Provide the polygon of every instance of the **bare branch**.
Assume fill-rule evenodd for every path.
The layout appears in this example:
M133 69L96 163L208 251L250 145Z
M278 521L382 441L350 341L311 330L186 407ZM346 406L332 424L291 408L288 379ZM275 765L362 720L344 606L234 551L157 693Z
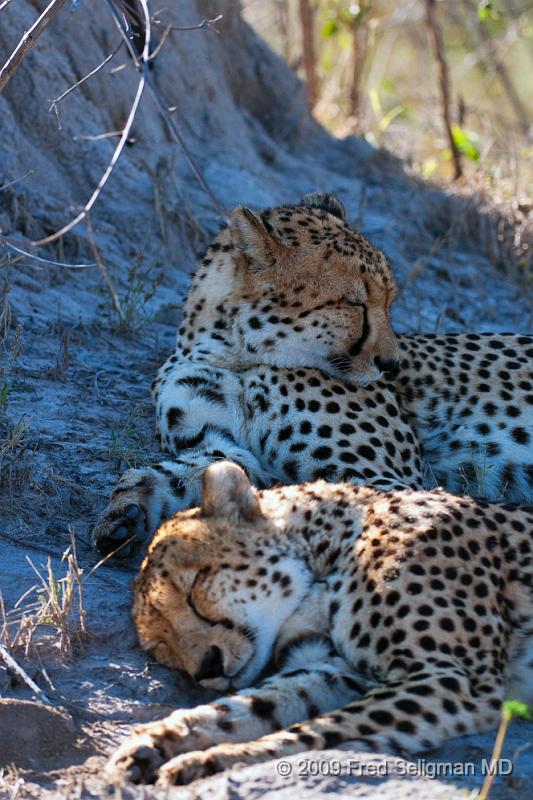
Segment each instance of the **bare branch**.
M2 11L10 4L12 0L2 0L4 1L0 3L0 12Z
M44 238L26 243L26 247L32 249L42 247L59 239L85 219L98 199L114 168L130 135L145 86L148 86L166 122L172 137L180 146L195 176L222 218L226 221L230 219L219 203L203 177L190 154L178 128L170 117L168 108L152 81L148 69L150 54L151 24L147 0L139 0L143 16L144 36L142 54L138 54L131 40L131 34L128 20L117 9L113 0L106 0L122 38L121 44L125 43L140 76L135 96L125 125L111 159L96 188L78 215L59 230ZM74 268L80 268L96 266L95 264L71 265L33 256L18 245L23 244L0 235L0 244L14 250L20 254L34 258L45 263ZM101 65L52 103L51 110L67 94L111 59L117 49ZM206 20L204 27L208 27L207 23L214 20Z
M15 185L24 180L35 173L31 168L26 174L5 184L0 187L0 192L1 192Z
M4 65L0 70L0 95L13 75L19 65L28 52L32 49L41 33L60 11L66 0L52 0L32 26L23 36L14 50Z
M448 66L445 55L442 33L436 17L436 0L426 0L427 23L431 34L434 52L438 67L439 73L439 82L441 95L442 115L445 128L452 156L454 167L454 180L459 179L462 175L461 157L453 133L450 111L450 90Z
M205 19L196 25L192 26L178 26L170 24L166 24L162 20L152 18L152 24L155 26L162 26L165 24L165 29L163 33L160 41L150 56L149 60L154 60L161 50L170 34L175 31L191 31L204 29L208 29L219 35L220 31L214 25L222 19L224 15L220 14L218 16L212 19Z
M191 26L181 26L169 25L158 19L152 19L152 23L155 27L164 25L172 31L189 31L205 29L209 29L218 34L221 32L215 27L216 23L223 19L223 14L220 14L212 19L204 19L198 24Z
M149 57L150 61L154 60L160 52L172 30L172 25L167 25L158 44L154 50Z
M496 46L479 19L475 8L467 1L465 4L468 17L471 21L470 26L479 41L483 56L487 64L491 66L496 74L509 103L512 108L523 136L527 139L531 134L531 125L528 112L518 94L504 62L500 57Z
M59 123L58 104L73 91L104 67L109 61L111 61L118 52L123 46L122 40L113 51L96 67L81 79L66 90L54 100L53 100L49 109L49 112L55 111ZM59 125L61 129L60 122Z
M145 15L146 23L146 35L142 54L140 61L135 53L135 64L143 64L140 70L140 77L135 96L125 125L112 157L95 190L79 214L72 220L56 232L40 240L29 242L28 246L32 248L40 247L57 240L85 219L87 215L96 202L104 186L112 173L114 168L129 137L146 83L147 63L149 55L150 33L150 21L147 4L147 0L139 0ZM129 46L129 41L125 32L126 39Z
M155 85L148 70L147 64L144 58L139 59L134 47L131 42L121 16L117 10L113 0L105 0L110 9L111 13L119 31L138 70L144 75L147 87L155 100L166 123L171 137L181 148L192 172L208 196L220 216L227 223L230 218L217 199L205 180L186 145L181 133L170 115L168 105L164 100ZM144 8L146 0L141 0Z
M314 14L309 0L299 0L299 9L302 39L303 60L308 94L308 103L311 110L314 106L318 98L318 83L316 69L316 58L314 36Z
M105 139L114 138L118 137L122 135L122 130L117 130L94 135L81 135L72 137L74 141L97 141ZM133 138L129 140L131 142L135 141Z
M0 656L8 667L14 671L31 690L33 692L38 696L41 701L50 706L51 702L48 698L27 673L10 654L4 646L0 643Z
M47 259L26 251L19 247L19 242L8 237L0 236L0 245L8 248L18 253L22 256L28 257L49 265L58 266L66 268L76 269L91 268L96 266L96 263L78 264L71 264ZM27 244L30 246L35 243L31 242Z

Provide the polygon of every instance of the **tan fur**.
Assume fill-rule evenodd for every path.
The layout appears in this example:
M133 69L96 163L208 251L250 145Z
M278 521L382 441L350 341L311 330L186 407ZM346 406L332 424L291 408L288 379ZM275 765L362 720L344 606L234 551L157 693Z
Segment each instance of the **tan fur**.
M454 496L441 491L382 492L343 484L314 483L254 493L238 466L221 462L204 481L203 508L178 514L161 528L151 546L135 588L134 618L142 644L165 663L187 671L205 686L241 690L214 704L176 712L165 720L141 728L114 756L110 768L114 776L128 774L133 780L182 784L242 762L251 763L353 741L356 748L416 753L435 746L453 736L487 730L497 723L501 701L519 687L521 698L533 701L533 558L533 511ZM277 674L250 690L273 652L278 660ZM259 506L250 518L250 493ZM213 513L215 498L221 513Z
M152 386L160 445L170 456L159 464L125 472L94 531L94 543L103 554L118 550L123 557L177 510L198 505L200 495L199 475L213 461L229 459L243 467L254 485L264 487L315 480L346 481L387 489L443 485L447 490L513 501L533 499L533 377L533 338L516 334L461 334L393 336L388 311L397 291L384 255L347 225L341 203L328 194L302 198L298 206L284 206L256 213L241 207L234 212L231 225L218 235L207 250L191 285L175 351L161 368Z

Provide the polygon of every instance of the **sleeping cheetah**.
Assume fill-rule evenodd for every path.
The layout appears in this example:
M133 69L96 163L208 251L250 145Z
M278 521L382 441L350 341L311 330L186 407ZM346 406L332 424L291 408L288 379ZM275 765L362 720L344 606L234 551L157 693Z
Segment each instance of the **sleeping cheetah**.
M126 777L136 782L184 783L225 769L238 762L253 763L350 742L355 749L413 753L439 745L451 736L487 730L497 724L501 702L507 696L533 701L533 509L492 503L435 491L383 491L346 484L314 483L255 492L241 468L223 461L205 471L201 508L181 512L164 524L151 544L135 586L133 614L142 646L168 667L184 670L203 686L237 692L207 705L176 711L167 718L139 728L113 756L109 769L114 779ZM274 656L276 673L249 689Z
M388 312L397 290L385 256L346 224L343 206L331 195L309 195L298 205L265 210L259 217L244 207L234 211L232 225L220 232L208 250L191 286L175 352L161 369L153 385L159 438L171 458L151 467L126 471L94 531L95 546L105 554L119 549L124 556L176 511L199 503L199 473L214 460L230 459L244 468L254 484L263 487L321 479L362 483L382 489L415 488L441 483L449 490L515 500L533 499L533 382L531 374L533 339L525 336L480 334L394 337ZM399 368L398 376L384 379Z

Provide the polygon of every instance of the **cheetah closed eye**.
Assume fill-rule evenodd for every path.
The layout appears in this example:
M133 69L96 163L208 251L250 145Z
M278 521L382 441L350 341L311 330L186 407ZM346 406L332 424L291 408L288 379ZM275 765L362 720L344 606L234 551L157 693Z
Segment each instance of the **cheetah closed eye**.
M113 780L183 784L243 762L252 763L349 742L357 749L414 753L433 747L452 736L486 730L496 725L502 700L509 694L529 702L533 699L533 611L532 578L533 510L454 496L441 491L381 491L344 484L314 483L255 492L241 468L223 461L205 471L201 508L181 512L162 526L150 547L135 586L133 614L142 646L167 666L187 671L200 684L231 692L215 703L175 712L165 719L139 728L116 752L107 768ZM259 683L261 671L274 655L276 672Z
M396 294L395 281L384 254L348 225L342 204L329 194L304 196L298 205L266 209L257 215L245 207L234 210L231 223L211 243L192 282L175 350L152 383L159 439L168 457L158 464L125 472L92 534L99 551L126 556L176 511L199 504L201 471L215 460L228 459L242 466L254 484L262 487L321 479L369 485L379 489L424 488L428 477L448 489L494 499L533 500L533 378L533 339L513 334L482 334L394 336L388 315Z

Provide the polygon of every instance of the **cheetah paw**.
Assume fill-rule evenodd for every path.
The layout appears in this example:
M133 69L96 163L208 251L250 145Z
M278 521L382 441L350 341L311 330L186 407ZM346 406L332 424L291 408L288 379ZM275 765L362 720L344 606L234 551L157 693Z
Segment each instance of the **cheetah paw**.
M157 784L165 787L180 785L185 785L199 779L208 777L228 769L237 763L245 761L245 757L237 758L230 755L226 756L221 752L217 752L220 748L214 747L204 751L194 752L176 756L164 764L159 771Z
M107 775L112 783L130 782L136 784L154 784L158 776L158 771L165 759L160 750L154 744L153 740L149 737L136 737L131 742L127 741L112 757L106 768Z
M105 555L115 554L118 558L125 558L130 556L136 544L145 539L148 533L146 522L146 513L140 505L131 502L120 506L112 502L106 509L95 526L92 537L94 546L100 554Z

